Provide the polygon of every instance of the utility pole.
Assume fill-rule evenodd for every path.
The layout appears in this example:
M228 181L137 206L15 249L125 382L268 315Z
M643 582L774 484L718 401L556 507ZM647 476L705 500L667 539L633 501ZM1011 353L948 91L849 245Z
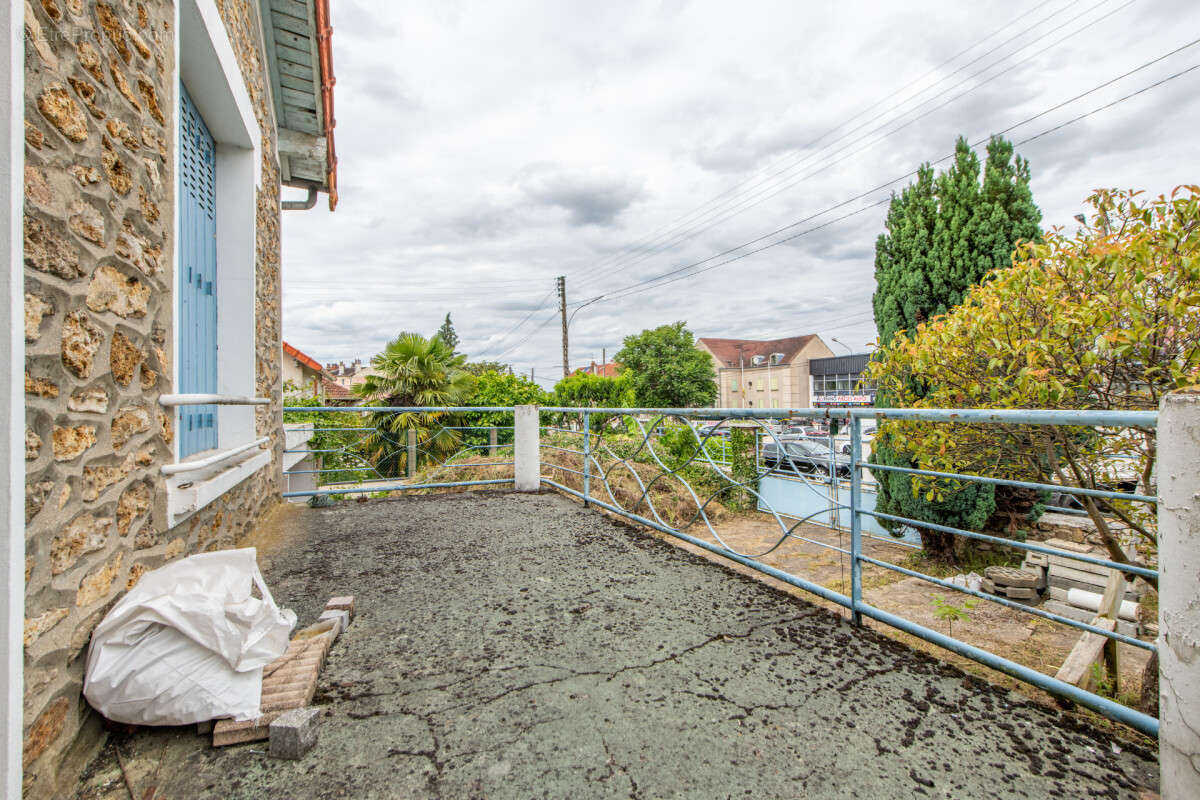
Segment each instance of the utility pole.
M602 348L602 359L601 364L602 366L607 363L606 358L606 348Z
M569 373L568 358L568 323L566 309L565 276L559 276L557 279L557 284L560 302L561 325L562 339L562 360L563 378L567 378Z
M531 367L530 372L530 382L534 381L535 369L534 367Z

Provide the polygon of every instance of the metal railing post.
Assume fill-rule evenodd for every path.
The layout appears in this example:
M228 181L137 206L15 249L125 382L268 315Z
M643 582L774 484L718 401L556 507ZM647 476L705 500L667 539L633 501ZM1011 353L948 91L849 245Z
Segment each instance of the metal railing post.
M406 473L408 478L414 478L416 473L417 451L417 432L415 428L410 428L407 432L407 444Z
M520 492L535 492L539 490L541 482L540 471L540 439L539 410L536 405L519 405L514 408L514 488Z
M1200 715L1200 624L1197 620L1200 592L1197 578L1200 574L1200 524L1200 386L1166 395L1160 406L1157 440L1159 571L1159 635L1158 639L1160 732L1159 739L1160 790L1163 800L1177 800L1200 797L1200 735L1195 724Z
M489 448L488 453L489 457L495 457L497 451L498 439L498 428L494 426L489 428Z
M850 504L851 524L851 615L853 624L861 626L861 613L858 609L862 599L861 574L861 522L859 511L861 504L861 418L856 416L851 419L850 429L851 441L851 500Z
M583 436L584 440L583 447L583 476L582 480L583 486L583 498L584 508L589 507L590 468L590 413L584 410L583 417Z

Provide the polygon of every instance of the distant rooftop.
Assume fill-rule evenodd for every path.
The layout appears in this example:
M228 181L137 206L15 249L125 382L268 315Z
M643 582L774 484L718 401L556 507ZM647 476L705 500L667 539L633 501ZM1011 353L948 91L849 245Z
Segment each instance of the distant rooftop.
M725 338L700 337L697 341L702 344L719 360L726 366L738 366L740 362L748 367L754 356L768 357L774 353L782 353L781 363L790 364L799 352L812 341L818 337L814 334L768 340L733 339Z

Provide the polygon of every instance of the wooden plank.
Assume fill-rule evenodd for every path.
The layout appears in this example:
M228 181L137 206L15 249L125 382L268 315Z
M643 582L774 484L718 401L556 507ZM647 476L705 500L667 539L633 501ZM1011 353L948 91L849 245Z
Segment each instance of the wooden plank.
M274 32L274 37L277 44L304 52L310 51L311 41L308 36L302 36L289 31L277 28Z
M1091 667L1100 657L1108 638L1092 632L1084 632L1057 673L1055 678L1086 689L1091 679ZM1094 626L1111 631L1115 629L1115 620L1098 617L1091 622Z
M307 110L315 114L317 99L311 90L307 91L300 91L286 87L281 87L281 94L286 111L295 108Z
M304 51L298 50L281 43L276 43L275 47L280 61L290 61L294 63L301 64L310 68L314 68L314 63L310 54Z
M314 135L318 135L322 132L317 123L315 115L310 112L285 107L285 114L282 127L285 127Z
M278 63L279 72L303 80L310 82L314 81L314 73L312 67L290 61L284 60L280 60Z
M1073 580L1094 587L1097 592L1101 592L1108 579L1108 575L1101 575L1057 564L1051 564L1048 570L1048 579L1061 578Z
M313 35L312 29L310 28L306 19L297 18L296 16L272 9L270 13L270 19L272 27L289 31L293 33L307 37Z
M1106 580L1111 568L1079 561L1068 557L1058 556L1049 556L1049 567L1059 566L1079 571L1088 572L1093 574L1100 578L1102 582Z
M1060 539L1048 539L1043 544L1048 547L1069 552L1088 554L1092 553L1094 549L1091 545Z
M1097 617L1116 621L1119 615L1120 606L1123 598L1125 581L1123 575L1117 571L1112 570L1102 597ZM1112 685L1112 691L1114 696L1118 695L1120 688L1120 660L1119 643L1110 639L1105 642L1104 649L1104 658L1106 670Z
M269 736L269 724L284 711L280 710L246 722L235 722L228 720L219 720L214 724L213 733L213 746L218 747L254 741L266 740Z
M313 81L309 78L303 78L281 73L279 77L279 85L284 88L311 94L315 92Z
M239 723L222 719L213 725L213 743L214 747L268 739L270 722L284 711L308 705L315 694L320 671L333 640L333 635L329 632L305 638L300 633L289 644L283 655L264 668L264 673L260 703L261 716L254 720Z
M272 11L288 15L303 20L307 21L309 16L308 3L297 0L270 0L270 7Z

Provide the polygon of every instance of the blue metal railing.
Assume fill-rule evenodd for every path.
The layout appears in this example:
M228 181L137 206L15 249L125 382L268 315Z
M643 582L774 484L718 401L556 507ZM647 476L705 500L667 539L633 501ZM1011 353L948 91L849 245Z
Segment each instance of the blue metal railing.
M1156 411L1080 411L964 409L960 410L888 409L720 409L700 408L658 409L542 407L539 431L542 466L558 476L541 475L541 484L690 543L848 609L855 625L867 617L922 639L1156 737L1159 720L1124 705L876 607L863 599L863 564L870 565L1145 650L1155 651L1154 643L954 583L863 553L863 519L869 517L1035 553L1047 554L1157 580L1157 570L1143 564L1131 564L872 510L863 507L864 470L890 471L924 477L1055 492L1063 495L1151 504L1157 499L1147 494L882 465L863 458L863 419L912 420L929 422L1154 429L1157 421ZM825 511L849 511L849 550L806 537L798 529L817 515L787 520L755 488L768 471L758 469L753 479L738 480L732 475L729 445L719 435L730 426L750 427L762 441L774 441L777 460L801 472L770 422L785 419L834 420L848 422L850 446L849 504L841 503L831 491ZM751 494L779 526L780 538L759 553L740 552L724 540L708 512L714 501L733 492ZM793 540L820 545L849 558L850 592L848 596L758 560ZM351 486L283 493L286 497L509 484L513 476L484 480L389 483L382 479ZM513 407L352 407L295 407L284 411L320 411L350 413L513 412ZM655 431L672 420L686 423L696 445L684 460L664 453ZM669 520L655 503L654 491L673 481L696 507L690 519ZM698 493L685 476L699 470L718 488ZM459 453L490 446L472 445L436 464L436 470L455 467ZM636 489L617 488L617 475L627 475ZM699 523L713 542L687 531ZM832 459L827 483L835 487L838 481ZM497 467L514 466L512 460L485 464ZM693 420L710 421L702 434ZM712 440L721 442L719 456Z

